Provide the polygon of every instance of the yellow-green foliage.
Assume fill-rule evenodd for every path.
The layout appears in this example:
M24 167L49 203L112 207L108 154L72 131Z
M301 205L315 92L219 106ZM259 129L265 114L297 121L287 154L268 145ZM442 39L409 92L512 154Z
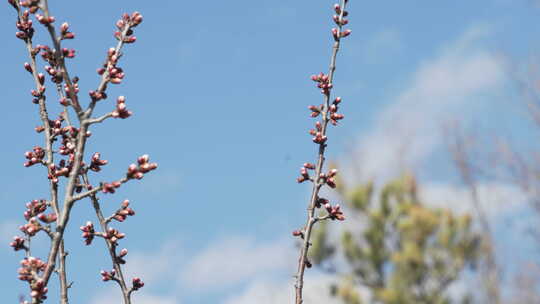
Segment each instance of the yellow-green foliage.
M347 304L363 303L355 288L361 285L369 290L372 303L399 304L443 304L452 303L446 292L451 283L456 280L467 266L473 266L479 251L479 236L471 231L471 217L467 215L456 215L445 209L427 207L420 202L417 196L416 181L410 176L404 176L382 187L377 201L373 198L374 188L372 183L361 185L349 191L341 190L350 209L348 219L361 218L365 227L360 231L347 231L343 233L340 244L348 265L346 275L348 279L336 286L335 295L339 297ZM318 264L330 258L334 251L328 244L326 225L316 233L312 256Z

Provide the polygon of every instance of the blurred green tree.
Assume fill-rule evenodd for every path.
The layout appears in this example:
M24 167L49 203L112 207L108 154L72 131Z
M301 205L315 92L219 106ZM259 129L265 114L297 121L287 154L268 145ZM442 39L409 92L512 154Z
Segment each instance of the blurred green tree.
M375 201L374 186L372 182L355 187L351 190L339 189L349 209L348 220L354 228L342 232L340 244L332 244L326 225L320 225L315 233L310 258L315 264L320 264L343 257L344 271L340 273L339 283L332 287L331 293L347 304L375 303L396 304L442 304L455 303L448 293L448 289L459 277L467 267L473 269L479 257L480 247L480 236L471 230L471 215L456 215L447 209L427 207L418 200L416 180L411 176L405 175L384 185ZM359 293L359 285L367 288L370 300ZM465 295L459 302L466 303L471 300Z

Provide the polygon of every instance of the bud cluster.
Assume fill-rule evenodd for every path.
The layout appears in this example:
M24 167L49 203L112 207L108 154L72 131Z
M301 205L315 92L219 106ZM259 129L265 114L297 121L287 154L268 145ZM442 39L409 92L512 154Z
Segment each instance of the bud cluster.
M113 181L115 182L107 183L103 183L102 190L103 193L115 193L116 190L114 189L118 189L121 185L122 183L119 181Z
M70 126L71 127L67 127L60 129L60 135L62 135L62 141L58 151L60 155L67 155L69 156L68 161L70 164L73 162L76 145L73 141L76 137L80 130L74 127ZM87 131L87 136L88 138L89 134Z
M140 278L136 277L137 278L133 278L132 283L132 289L136 291L144 286L144 283Z
M301 183L307 180L312 180L309 174L308 170L313 170L315 169L315 165L311 163L303 163L305 164L301 167L300 172L301 176L297 178L297 182L300 183Z
M119 60L122 54L114 48L110 48L107 53L107 59L101 68L96 71L100 75L104 75L107 82L114 84L120 84L122 81L125 75L122 68L117 66ZM134 33L132 29L141 23L143 19L141 13L135 12L130 15L128 14L123 14L122 18L117 21L116 25L118 29L114 34L117 40L120 40L124 43L133 43L136 41L136 37L131 35ZM90 91L91 98L96 101L107 98L107 96L104 91L106 87L105 85L102 90L94 91ZM121 117L129 112L123 112L126 113L116 117L126 118L127 117ZM118 113L122 112L117 108ZM118 104L123 103L124 102L118 102Z
M122 222L126 220L128 216L133 216L135 215L135 211L129 207L129 199L128 201L127 199L122 202L121 207L120 209L116 211L112 218L118 221L118 222Z
M344 118L344 115L342 114L338 114L337 112L339 108L338 105L341 101L341 97L336 97L332 103L329 108L330 118L330 123L334 125L335 127L338 123L338 121Z
M26 258L25 258L20 262L21 266L18 271L20 280L31 282L35 279L34 274L36 274L40 272L45 270L47 264L38 258L32 257L28 257Z
M20 39L25 41L32 38L35 31L33 27L33 23L31 19L29 17L30 13L31 12L27 10L22 13L20 18L19 19L16 24L17 29L20 31L16 32L16 37Z
M41 213L45 212L47 208L47 204L46 200L42 199L38 200L33 200L27 203L26 206L26 211L23 213L24 217L27 221Z
M340 205L338 204L334 205L336 206L331 206L330 203L326 203L324 206L328 213L330 219L335 220L337 220L336 219L341 221L345 220L345 217L343 213L340 209Z
M103 281L108 281L114 279L115 279L116 273L117 272L113 269L114 270L108 271L103 270L100 272Z
M75 37L74 33L70 32L69 29L69 24L66 22L64 22L60 27L60 34L61 39L74 39Z
M121 40L125 43L133 43L136 41L136 37L132 36L133 32L131 28L138 26L143 20L142 16L139 12L135 12L130 15L126 13L122 15L122 19L118 20L116 24L118 31L116 31L114 36L119 40ZM123 34L125 31L125 37Z
M34 235L43 228L37 220L38 219L44 223L49 224L57 220L57 214L55 213L45 214L48 204L46 200L42 199L40 200L33 200L26 204L26 210L23 214L24 218L27 220L27 224L20 227L21 231L30 236Z
M38 146L35 146L32 151L29 151L25 152L25 157L28 161L24 163L24 167L29 167L35 164L40 163L43 161L43 157L45 156L45 153L44 149Z
M55 22L56 21L55 17L51 16L47 17L36 13L35 16L38 21L42 24L44 25L48 25Z
M105 239L109 240L112 244L116 245L117 241L124 238L125 236L125 234L120 232L116 229L112 228L108 228L108 230L102 235Z
M38 221L36 217L31 217L25 225L19 227L19 230L29 236L33 236L41 230L42 228L41 224Z
M39 8L39 4L40 0L23 0L25 1L20 1L19 4L23 7L25 7L29 9L30 13L34 14ZM18 0L12 0L14 1L9 0L9 2L13 2L13 3Z
M101 166L108 164L108 161L106 160L101 160L100 157L101 153L97 152L92 155L90 166L88 168L93 171L96 172L102 171L101 170Z
M79 79L78 77L74 77L71 81L71 86L66 83L64 83L64 90L67 95L68 93L68 96L72 96L69 94L73 94L73 96L77 96L78 92L80 91L78 83ZM69 56L74 56L74 50L68 50L64 48L63 50L64 54L71 55Z
M57 184L58 182L58 177L63 176L63 177L67 177L69 176L70 168L65 166L65 160L62 160L60 165L58 166L54 164L50 164L49 167L49 171L48 178L53 184Z
M137 159L138 165L134 164L131 164L128 168L127 177L129 178L142 179L144 175L144 174L157 168L157 163L150 163L149 160L149 156L146 154L140 157Z
M48 289L45 285L44 281L42 280L38 280L33 284L31 284L31 292L30 294L33 299L45 300L47 297L46 295L48 291Z
M336 187L335 181L335 177L338 171L337 169L331 169L327 174L323 173L322 172L319 176L320 181L322 181L322 183L326 183L329 187L334 188Z
M27 257L20 262L21 266L18 270L19 278L20 280L29 282L31 290L31 297L34 299L43 300L47 298L48 289L43 281L37 277L39 273L45 270L47 266L47 264L38 258L32 257Z
M9 244L15 251L22 250L22 249L26 250L29 249L25 246L25 242L23 238L19 236L15 236L14 238L13 236L13 241Z
M125 97L123 96L119 96L117 99L117 101L116 110L112 112L112 116L115 118L119 118L124 119L130 117L132 114L132 112L128 110L127 109L125 103Z
M35 55L40 54L43 60L50 64L54 66L56 66L56 61L55 54L52 49L48 46L46 45L42 45L38 44L32 51L33 55Z
M80 227L80 231L81 229L83 231L82 236L85 240L85 244L89 246L92 242L94 238L95 234L94 226L92 222L88 221L85 225Z
M61 71L50 66L46 66L45 69L47 73L51 76L51 81L54 83L58 84L62 83L63 79L62 73Z
M329 76L321 72L320 74L314 75L311 76L311 80L312 80L317 83L317 87L320 89L322 94L328 95L333 87L333 85L330 81L330 80Z
M107 59L102 68L97 69L97 73L100 75L104 75L107 71L107 81L114 84L120 84L125 75L122 68L118 67L117 64L121 54L114 49L115 48L110 48L107 53ZM104 95L103 96L104 92L100 92L90 91L90 95L95 101L99 100L104 99L108 96Z
M311 129L309 130L309 134L313 136L312 141L317 144L323 144L327 141L327 137L324 133L322 125L320 121L317 121L315 124L315 129Z
M49 224L56 221L57 220L57 216L56 213L53 213L47 214L42 213L38 215L38 218L43 222Z
M333 36L336 41L339 41L341 37L342 38L346 37L350 35L352 31L350 29L342 30L341 31L342 26L348 24L348 20L344 18L348 16L348 11L344 10L343 11L341 7L338 3L334 5L334 10L336 14L336 15L333 16L334 23L335 22L338 27L339 28L334 28L331 30Z

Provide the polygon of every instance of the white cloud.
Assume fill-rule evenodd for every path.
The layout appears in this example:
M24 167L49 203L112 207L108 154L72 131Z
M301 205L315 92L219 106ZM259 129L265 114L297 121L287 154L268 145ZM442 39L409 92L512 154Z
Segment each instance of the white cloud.
M158 250L151 252L141 252L129 253L127 256L127 263L125 268L126 278L130 279L134 277L139 277L148 285L159 280L169 279L175 275L177 270L182 263L183 259L183 254L180 242L176 240L172 240L164 243Z
M477 187L478 197L480 205L485 212L487 216L492 218L513 210L527 201L527 197L520 188L514 185L493 182L491 183L480 183ZM470 191L466 187L453 185L442 183L426 183L421 185L419 195L424 203L432 206L448 208L457 213L467 213L475 214Z
M141 295L136 295L133 297L134 301L138 304L158 304L156 303L163 304L178 304L180 303L176 298L153 295L139 294Z
M375 175L387 177L396 174L408 167L418 165L441 144L441 123L455 116L463 117L470 104L482 102L481 94L496 91L503 80L502 68L495 55L483 50L477 46L477 42L486 36L487 31L481 27L475 27L466 32L456 41L442 50L437 57L422 64L414 74L408 87L395 97L395 101L391 103L376 116L372 127L360 141L358 160L364 178L369 178Z
M254 303L261 304L275 304L292 303L294 300L294 286L292 280L287 283L279 283L264 281L255 281L239 295L231 297L223 302L225 304L250 304ZM321 275L319 276L307 276L304 289L304 302L311 304L339 304L343 303L337 299L330 296L330 285L333 281L330 276Z
M292 247L290 242L286 240L272 241L267 242L241 237L242 238L235 237L222 240L216 243L211 245L190 261L182 274L182 281L187 285L193 288L223 288L250 280L259 276L267 276L285 269L292 269L295 261L295 252Z
M171 296L160 298L159 302L153 303L177 303L173 301L189 294L197 294L203 290L207 293L212 294L226 293L232 287L241 288L253 282L261 282L280 278L285 281L293 275L297 258L297 252L294 247L291 239L267 240L256 239L248 236L233 236L216 241L192 255L185 254L182 249L183 242L172 240L166 242L154 251L136 252L129 252L125 269L126 278L130 280L134 276L141 277L145 284L144 291L155 293L153 288L165 282L174 289ZM110 303L105 301L116 291L109 290L97 295L91 303ZM147 299L151 303L151 295L147 295L141 292L142 300ZM138 298L136 303L142 303Z
M157 303L164 304L179 304L179 294L167 295L153 294L152 288L167 280L175 280L183 260L183 256L181 248L181 242L177 240L170 240L165 242L158 248L154 251L144 252L129 252L126 259L126 263L123 269L125 279L130 284L132 277L140 277L145 284L143 288L133 294L132 298L136 304L153 304ZM92 297L89 304L118 304L122 296L120 291L115 284L114 287L109 287Z
M174 297L160 295L156 295L148 294L142 289L132 294L132 299L134 303L141 304L180 304L180 301ZM89 303L92 304L116 304L121 303L122 296L120 290L117 288L108 288L108 290L102 292L92 298Z

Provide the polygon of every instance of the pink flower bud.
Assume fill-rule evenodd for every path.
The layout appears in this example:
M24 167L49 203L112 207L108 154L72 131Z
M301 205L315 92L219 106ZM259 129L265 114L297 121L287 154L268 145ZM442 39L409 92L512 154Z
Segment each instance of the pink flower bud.
M292 233L292 235L296 237L301 236L303 237L303 235L302 231L298 230L294 230Z
M75 34L71 32L69 32L65 33L62 37L64 39L73 39L75 38Z
M311 170L315 169L315 165L311 163L304 163L304 164L303 166L307 169L311 169Z
M146 154L138 158L138 162L140 165L148 162L149 160L149 156L150 155Z
M60 26L60 30L63 32L66 32L68 30L69 26L70 25L66 22L65 22Z
M132 280L133 288L132 286L133 290L137 290L143 287L144 286L144 282L141 282L143 281L139 278L137 277Z
M24 67L29 73L33 73L33 70L31 66L28 62L25 62L24 65Z
M110 81L112 84L119 84L123 81L119 78L111 78Z
M341 14L341 9L340 5L336 3L335 5L334 3L334 10L338 15Z
M347 29L345 30L340 33L340 37L346 37L348 36L353 32L349 29Z
M124 42L130 44L136 42L136 37L134 36L130 36L132 37L126 37L124 40Z

